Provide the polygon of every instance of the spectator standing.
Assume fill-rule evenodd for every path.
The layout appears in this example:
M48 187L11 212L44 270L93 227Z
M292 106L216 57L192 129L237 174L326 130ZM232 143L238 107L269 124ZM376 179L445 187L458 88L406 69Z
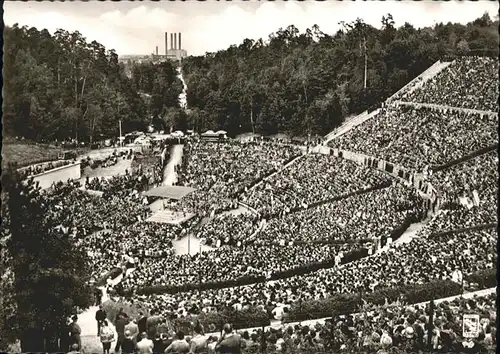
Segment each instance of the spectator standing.
M146 322L147 332L149 338L155 338L157 330L157 327L160 321L160 317L158 316L154 310L151 310L151 315L147 318Z
M147 318L141 311L139 314L139 318L137 322L139 333L147 332Z
M137 341L139 333L139 328L137 324L137 320L135 319L134 319L128 323L125 327L125 331L129 331L130 332L135 344L137 343Z
M183 331L178 331L176 335L177 339L176 339L165 349L165 353L176 353L180 354L183 353L187 353L190 351L190 347L188 343L184 337L184 335Z
M125 327L128 323L128 320L123 316L117 316L118 318L115 323L115 327L117 332L117 342L115 348L115 352L119 351L121 347L125 337Z
M111 344L114 340L114 333L112 329L108 326L108 324L107 320L104 320L100 329L100 340L103 346L103 350L104 354L109 354L110 348L111 348Z
M146 332L142 332L144 333L141 333L141 339L142 340L137 343L138 354L152 354L153 352L153 341L149 339Z
M77 350L81 350L81 329L77 322L78 318L75 314L73 317L72 315L72 322L70 326L71 340L71 345L77 344L78 345Z
M194 335L190 342L190 352L193 353L197 353L206 352L208 343L207 342L207 338L205 338L204 333L203 327L199 321L200 320L196 320L193 330L194 331Z
M100 331L103 321L106 320L107 316L106 312L103 309L102 305L100 305L98 310L96 313L95 318L97 322L97 336L101 335L100 334Z
M135 352L136 346L133 335L132 334L129 330L126 330L124 334L124 338L122 344L122 354L134 354Z
M243 342L240 335L233 332L233 327L229 324L225 324L223 329L223 333L221 337L218 341L215 347L215 350L223 354L239 354L242 352Z

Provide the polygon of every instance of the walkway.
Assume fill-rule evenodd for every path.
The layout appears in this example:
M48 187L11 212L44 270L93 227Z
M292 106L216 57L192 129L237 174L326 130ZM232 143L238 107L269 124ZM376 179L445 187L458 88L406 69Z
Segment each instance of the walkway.
M189 254L193 255L201 252L205 252L214 250L214 248L206 245L202 245L198 238L191 234L192 235L187 235L180 239L172 241L174 251L176 255L182 255Z
M171 152L170 160L165 168L164 173L163 185L167 186L171 186L177 182L177 176L175 172L175 166L180 164L182 160L183 152L183 145L173 145Z
M95 314L98 310L98 306L93 306L78 315L78 322L81 328L82 349L82 353L86 354L93 353L102 353L102 345L98 336L97 335L97 323L95 319ZM110 299L108 295L105 287L100 287L101 291L103 292L103 296L101 302L102 303ZM121 281L123 275L121 275L109 282L114 285L115 285ZM108 324L112 330L116 332L114 325L108 320ZM115 344L114 342L112 346Z
M431 219L432 218L428 218L418 223L410 224L410 225L406 231L396 240L390 244L387 244L375 253L384 252L391 247L398 246L398 245L410 242L416 236L417 232L421 230Z

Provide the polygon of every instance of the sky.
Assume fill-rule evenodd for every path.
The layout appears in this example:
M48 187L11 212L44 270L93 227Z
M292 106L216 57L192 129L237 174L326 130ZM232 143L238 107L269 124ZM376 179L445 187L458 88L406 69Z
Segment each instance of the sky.
M40 29L47 28L51 33L60 28L70 31L78 30L89 41L96 40L108 49L115 49L118 54L151 54L158 45L160 54L165 53L164 32L182 32L182 48L187 50L188 55L199 55L224 49L234 44L239 45L245 38L256 39L267 39L270 33L293 24L302 32L316 24L324 33L333 34L338 30L340 21L348 22L360 17L367 23L379 28L382 16L391 13L397 27L407 22L419 28L441 22L452 22L467 23L479 17L487 11L493 19L498 13L498 2L486 0L476 2L466 1L401 1L375 1L359 2L326 0L326 1L224 1L192 1L181 1L141 2L81 1L67 2L32 2L6 1L4 5L4 24L9 25L18 24Z

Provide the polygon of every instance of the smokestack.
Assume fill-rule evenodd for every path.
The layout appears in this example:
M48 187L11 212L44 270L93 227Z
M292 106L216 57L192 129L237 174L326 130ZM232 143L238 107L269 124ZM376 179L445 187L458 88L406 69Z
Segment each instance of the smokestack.
M157 57L158 55L158 46L156 46L156 51L155 52Z
M181 34L179 31L179 36L178 40L179 48L177 49L181 50L182 49L181 44Z
M170 36L170 49L175 49L173 48L174 38L173 33L171 33Z
M167 56L168 50L168 34L169 33L165 32L165 56Z
M174 49L177 49L177 33L174 33Z

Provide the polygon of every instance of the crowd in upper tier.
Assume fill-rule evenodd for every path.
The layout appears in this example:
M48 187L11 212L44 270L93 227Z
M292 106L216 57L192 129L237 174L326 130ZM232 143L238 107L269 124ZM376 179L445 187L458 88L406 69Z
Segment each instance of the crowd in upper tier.
M365 168L351 161L322 154L309 154L298 159L284 169L257 185L243 196L242 200L262 214L274 213L308 205L316 202L323 201L390 182L390 178L382 173L369 168Z
M454 60L451 64L428 81L421 87L415 90L401 100L422 103L427 103L486 111L498 112L498 98L499 94L498 79L498 74L499 66L497 58L475 57L468 57Z
M456 111L448 111L422 107L418 108L406 106L384 108L376 115L364 123L352 129L340 137L331 141L330 145L335 148L361 153L396 163L408 168L421 171L427 166L439 166L467 155L498 142L497 128L498 124L498 115L486 115Z
M434 173L431 177L431 183L439 192L442 199L442 210L419 232L425 235L475 226L497 222L498 180L498 156L495 150L462 163Z
M180 183L198 190L180 203L194 210L200 209L208 214L215 210L225 209L231 203L231 197L235 194L244 190L257 180L268 175L301 153L299 147L289 146L277 146L271 143L263 142L233 142L222 144L197 141L190 141L184 147L184 160L182 168L178 169Z

